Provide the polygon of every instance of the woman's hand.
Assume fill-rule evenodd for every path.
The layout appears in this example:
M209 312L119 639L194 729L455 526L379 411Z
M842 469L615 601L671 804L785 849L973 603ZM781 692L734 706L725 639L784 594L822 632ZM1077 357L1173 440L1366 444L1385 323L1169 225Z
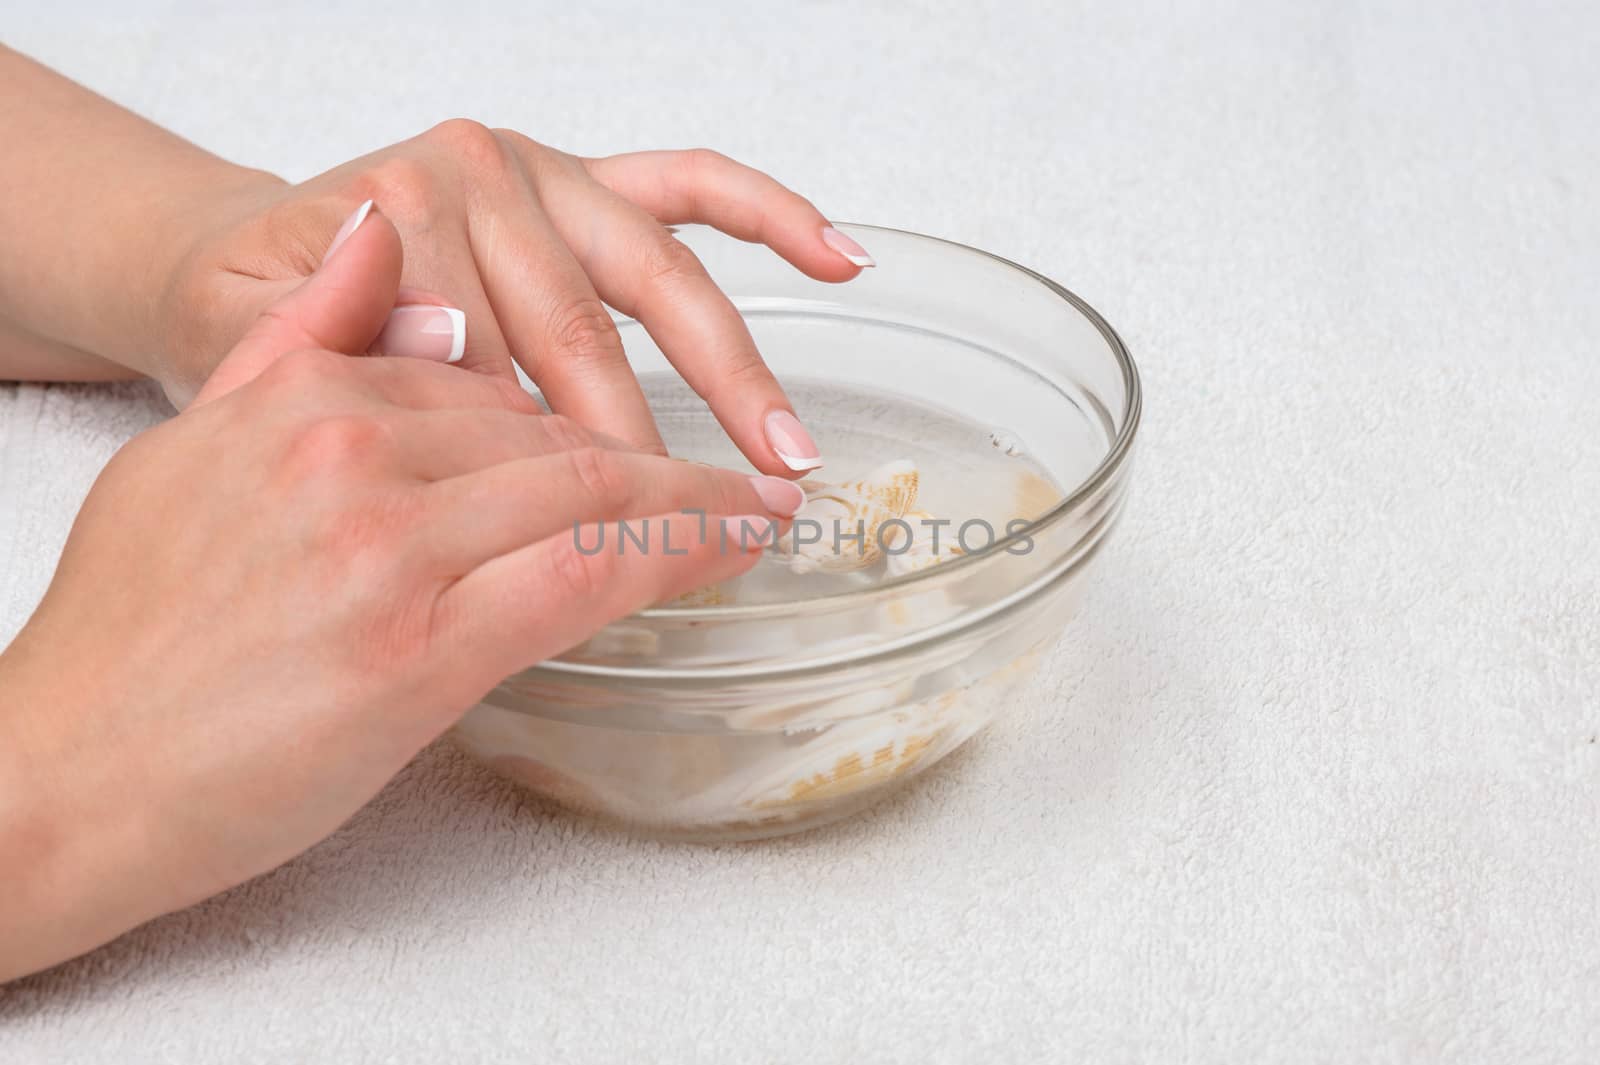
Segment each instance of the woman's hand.
M802 493L793 485L602 446L571 419L544 415L512 380L411 359L359 359L312 348L357 350L373 341L395 301L401 238L374 212L317 273L268 309L190 410L132 440L108 465L84 503L44 602L0 662L0 864L7 882L0 914L0 980L53 963L273 867L329 834L499 679L581 641L612 618L751 567L757 552L720 539L717 515L753 515L762 523L794 512ZM624 519L649 521L652 550L585 554L577 528ZM708 535L685 507L711 513Z
M556 411L650 452L662 445L605 305L637 317L759 470L788 477L821 464L816 447L761 360L739 315L667 226L694 220L769 246L812 278L847 281L872 260L804 199L762 174L707 151L639 153L579 160L517 134L458 119L297 186L219 159L0 45L0 141L29 146L0 166L0 233L25 253L0 258L0 378L91 381L144 374L159 379L182 407L265 307L303 280L333 245L343 219L375 200L399 229L406 251L404 303L437 305L400 310L376 339L377 351L445 360L458 351L465 369L508 379L520 362Z
M175 358L162 377L180 403L207 378L216 352L227 350L265 305L304 279L334 241L341 222L367 200L379 203L405 242L405 302L442 304L464 311L465 337L437 312L405 310L378 343L390 352L443 359L455 353L465 369L510 379L518 362L556 411L655 454L665 450L605 305L638 318L758 470L787 476L820 464L815 444L796 420L784 392L762 361L740 316L690 252L665 226L703 221L742 239L764 243L813 278L847 281L872 261L804 199L767 176L709 151L649 152L594 159L575 158L512 132L458 119L291 188L264 176L207 210L207 221L167 292L163 318L173 326L163 345Z

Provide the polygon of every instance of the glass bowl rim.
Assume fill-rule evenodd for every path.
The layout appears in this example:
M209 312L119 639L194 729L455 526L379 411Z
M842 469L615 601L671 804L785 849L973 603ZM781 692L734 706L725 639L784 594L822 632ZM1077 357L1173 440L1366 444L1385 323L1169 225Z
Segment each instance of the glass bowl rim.
M993 559L1004 550L1060 523L1119 470L1133 444L1142 415L1142 389L1138 369L1127 346L1106 319L1086 301L1051 278L997 254L953 240L896 228L858 223L834 222L834 226L852 230L890 233L943 246L990 260L1033 280L1070 305L1096 328L1108 345L1122 375L1125 394L1120 429L1093 471L1051 508L1024 526L974 552L863 588L850 589L798 600L768 603L645 608L630 616L628 621L729 622L843 608L909 592ZM559 656L540 666L562 666Z

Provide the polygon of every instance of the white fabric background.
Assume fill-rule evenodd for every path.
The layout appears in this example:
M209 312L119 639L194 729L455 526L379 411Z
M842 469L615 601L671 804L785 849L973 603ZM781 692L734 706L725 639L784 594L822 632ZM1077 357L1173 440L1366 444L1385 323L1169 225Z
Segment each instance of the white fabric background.
M8 41L223 154L298 178L460 114L584 152L710 144L781 175L837 217L921 230L989 248L1059 279L1105 312L1136 351L1149 393L1134 503L1058 653L1010 718L899 801L835 830L774 843L712 849L635 842L551 816L448 751L429 751L341 833L276 873L0 993L0 1061L733 1061L1189 1060L1594 1061L1600 1054L1600 410L1597 8L1587 3L1237 3L936 3L371 5L283 2L260 16L210 15L184 4L33 6L6 15ZM166 410L147 389L0 386L0 640L10 638L43 590L77 503L115 446Z

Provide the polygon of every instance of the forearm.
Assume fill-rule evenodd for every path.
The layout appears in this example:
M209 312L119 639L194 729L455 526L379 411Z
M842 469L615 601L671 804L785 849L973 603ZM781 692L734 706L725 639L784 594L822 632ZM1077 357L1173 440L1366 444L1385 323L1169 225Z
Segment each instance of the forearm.
M127 820L116 807L103 802L104 774L94 763L102 753L93 745L73 742L72 732L52 729L49 722L73 719L76 694L70 677L59 673L52 684L29 664L26 633L0 656L0 898L0 983L76 956L140 922L108 888L119 878L113 865L124 861L129 848Z
M163 367L163 296L168 280L212 210L240 188L279 179L223 161L19 54L0 46L0 141L11 146L0 172L0 317L10 322L10 331L49 342L9 356L0 351L0 372L9 377L84 379L109 376L81 357L85 352L142 374L159 375Z
M104 358L59 342L46 339L24 329L16 323L0 318L0 381L57 381L96 382L134 379L141 376L139 372Z

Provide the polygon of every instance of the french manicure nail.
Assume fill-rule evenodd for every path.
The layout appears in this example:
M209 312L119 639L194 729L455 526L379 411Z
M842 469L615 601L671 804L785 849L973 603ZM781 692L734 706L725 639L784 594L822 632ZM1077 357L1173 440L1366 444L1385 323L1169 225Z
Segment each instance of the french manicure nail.
M787 411L780 410L769 413L764 424L767 440L775 453L790 469L798 472L812 470L824 465L818 447L795 415Z
M797 483L774 476L758 475L750 478L751 483L763 504L769 511L782 517L793 517L807 500L804 490Z
M877 264L870 254L858 242L834 227L828 226L822 230L822 239L827 245L854 265L861 267L873 267Z
M357 208L345 221L341 226L324 255L322 262L327 263L338 249L355 231L368 216L374 205L374 200L368 199Z
M372 347L384 356L415 358L448 363L456 363L463 357L466 335L465 313L461 309L434 305L418 304L395 307Z
M769 517L758 515L741 515L721 518L723 545L740 551L755 552L775 543L776 523Z

